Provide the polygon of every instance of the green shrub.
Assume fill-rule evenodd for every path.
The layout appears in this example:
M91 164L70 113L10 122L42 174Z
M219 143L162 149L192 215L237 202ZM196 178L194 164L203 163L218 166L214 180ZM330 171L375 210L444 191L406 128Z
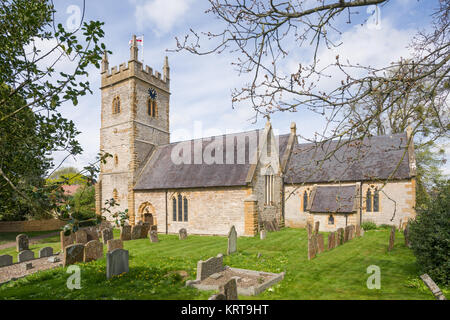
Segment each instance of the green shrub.
M377 228L376 224L374 222L370 221L366 221L362 223L361 226L365 231L369 230L373 230Z
M422 210L418 211L416 219L410 223L410 233L411 247L417 260L417 262L422 272L429 274L432 279L436 282L446 285L450 284L450 179L437 185L436 191L430 200L426 210Z

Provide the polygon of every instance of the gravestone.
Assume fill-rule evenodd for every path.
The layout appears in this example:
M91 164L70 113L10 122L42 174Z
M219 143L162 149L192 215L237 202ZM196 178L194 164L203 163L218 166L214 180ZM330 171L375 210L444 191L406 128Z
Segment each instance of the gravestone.
M395 240L395 230L396 230L395 226L392 226L391 229L390 233L389 242L388 251L391 251L393 249Z
M87 237L88 239L87 234L85 230L79 230L75 232L75 243L82 244L86 244L88 242Z
M39 258L49 257L53 255L53 248L51 247L45 247L39 250Z
M218 293L220 294L213 294L210 298L209 296L208 300L226 300L226 298L224 294Z
M95 227L86 229L85 230L87 236L87 242L94 240L99 240L98 231Z
M229 255L237 251L237 233L235 229L234 224L230 229L229 233L228 234L228 243L227 254Z
M123 244L122 240L118 239L110 239L112 240L108 240L107 245L107 251L110 252L111 252L116 249L123 249Z
M69 236L65 236L64 233L64 231L61 231L60 233L61 251L64 251L65 247L74 243L75 239L75 237L74 233L70 233L70 235Z
M361 226L360 231L360 236L362 237L363 236L365 231L364 230Z
M404 234L405 244L407 247L411 247L409 236L409 223L407 223L404 229Z
M131 240L139 239L141 238L142 228L142 224L138 224L134 226L132 226L131 233Z
M179 239L182 240L187 238L187 232L185 228L181 228L179 231Z
M318 251L316 252L319 254L323 252L324 250L324 241L323 234L318 234L316 235Z
M276 219L273 219L272 224L275 231L280 231L279 225Z
M122 249L116 249L106 254L106 274L107 280L114 276L129 272L129 251Z
M349 228L349 237L348 235L349 239L347 240L351 240L354 239L355 235L355 229L354 225L350 225Z
M18 260L19 264L21 262L32 260L34 259L34 252L30 250L24 250L18 253Z
M13 263L13 257L9 255L0 255L0 267L2 267L10 265Z
M265 231L264 229L260 231L260 239L262 240L266 239L266 229Z
M314 235L317 235L319 231L320 225L320 221L316 221L315 223L314 230Z
M308 239L310 239L312 237L313 233L313 228L312 224L308 221L306 225L306 227L308 235Z
M315 236L310 236L312 237L308 239L308 258L309 260L313 259L316 255L316 241Z
M197 280L203 280L215 273L221 272L224 270L223 263L223 255L219 253L216 257L212 257L205 261L200 260L197 264Z
M346 243L349 239L350 226L346 226L344 229L343 239L343 243Z
M431 278L428 274L424 274L420 276L420 277L433 294L437 300L447 300L446 298L440 289L436 284Z
M151 230L157 231L157 225L151 225L150 230L153 231Z
M102 238L103 244L107 245L107 241L113 239L113 230L111 228L107 228L102 230Z
M343 244L344 234L344 229L342 228L338 228L337 231L337 241L338 245L342 245Z
M141 238L146 238L150 229L151 226L150 223L144 222L142 225L141 234Z
M131 226L127 225L126 226L122 226L120 230L120 238L122 241L126 241L131 240Z
M145 222L151 224L149 225L153 225L153 215L151 213L147 213L145 214L144 215L144 220Z
M270 232L274 231L273 227L271 223L267 221L263 221L263 228L269 232Z
M72 264L80 262L83 262L84 254L84 245L80 244L73 244L66 247L64 253L63 262L63 266L65 267Z
M229 281L219 287L220 294L222 294L225 296L225 300L238 300L237 285L236 277L232 277Z
M23 234L20 234L16 236L16 248L17 252L19 252L30 249L29 248L29 240L27 235Z
M336 238L336 232L330 232L328 238L328 250L330 250L334 248L335 248L336 241L335 236Z
M84 247L83 261L86 262L97 260L103 258L103 244L98 240L92 240L88 242L87 242L85 246Z
M150 230L148 235L150 240L150 242L154 243L159 242L158 235L158 234L156 230Z
M360 237L361 235L361 227L360 225L356 225L355 229L356 237Z

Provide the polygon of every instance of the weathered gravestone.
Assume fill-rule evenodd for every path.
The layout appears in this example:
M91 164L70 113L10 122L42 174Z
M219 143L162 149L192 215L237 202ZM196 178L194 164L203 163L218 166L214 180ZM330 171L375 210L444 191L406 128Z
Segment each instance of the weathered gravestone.
M230 230L228 234L228 243L227 254L229 255L237 251L237 233L235 228L234 225L230 228Z
M148 233L150 230L151 224L146 222L145 221L142 225L141 232L141 238L146 238L148 234Z
M150 242L154 243L159 242L158 235L158 234L156 230L150 230L148 235L150 240Z
M316 252L317 244L316 238L314 235L310 237L308 240L308 258L309 260L313 259L316 255L317 251Z
M94 227L85 229L87 236L87 242L94 240L99 240L98 232L97 228Z
M349 240L350 240L354 239L355 235L355 227L354 225L350 225L349 228Z
M344 229L342 228L338 228L337 231L337 239L338 245L342 245L343 244L344 236Z
M107 241L113 239L113 230L111 228L107 228L102 230L102 238L103 244L107 245Z
M319 231L320 225L320 221L316 221L314 227L314 235L317 235Z
M436 284L431 278L428 274L424 274L420 276L420 277L426 285L431 291L437 300L447 300L446 298L440 289Z
M388 251L391 251L393 249L395 240L395 230L396 230L395 226L392 226L391 228L389 240Z
M266 230L262 229L260 232L260 239L262 240L266 239Z
M139 224L132 226L131 233L131 240L139 239L141 238L142 230L142 224Z
M39 258L49 257L53 255L53 248L51 247L45 247L39 250Z
M114 276L129 272L129 251L122 249L116 249L106 254L107 265L106 266L106 272L107 280Z
M223 263L223 255L219 253L216 257L212 257L205 261L199 260L197 266L197 277L196 279L201 281L205 279L211 275L215 273L221 272L224 270Z
M319 254L323 252L324 250L324 241L323 234L318 234L316 235L317 243L317 250L318 248L317 253Z
M79 230L75 232L75 243L82 244L86 244L88 242L87 237L88 239L87 234L85 230Z
M21 262L32 260L36 257L34 257L34 252L30 250L24 250L18 253L18 260L19 264Z
M153 231L151 230L157 231L157 225L151 225L150 230Z
M10 265L13 263L13 257L9 255L0 255L0 267L2 267Z
M339 246L339 240L340 242L339 237L339 235L337 231L335 232L334 233L334 239L335 241L333 249L334 248L335 248Z
M17 252L20 252L24 250L28 250L29 248L29 240L27 235L23 234L19 234L16 238L16 248Z
M131 226L127 225L126 226L122 226L120 230L120 238L122 241L126 241L131 240Z
M83 262L84 254L84 245L80 244L74 244L66 247L64 253L63 262L63 266L65 267L72 264L80 262Z
M360 225L356 225L355 230L356 237L360 237L361 235L361 227Z
M345 243L349 241L349 238L351 230L350 226L347 226L344 228L343 243Z
M224 294L219 293L217 294L213 294L210 298L209 296L208 300L226 300L226 298Z
M181 228L179 231L179 239L182 240L187 238L187 232L185 228Z
M110 239L112 240L108 240L107 245L107 251L110 252L111 252L116 249L123 249L123 244L122 240L118 239Z
M64 231L62 231L61 230L60 235L61 251L64 251L65 247L66 247L73 244L75 240L75 236L73 233L69 233L71 234L67 236L64 235Z
M83 261L86 262L97 260L103 258L103 244L98 240L92 240L88 242L87 242L85 246L84 247Z
M408 223L407 223L404 229L404 234L405 244L407 247L411 247L409 236L409 228L410 224Z
M225 296L225 300L238 300L237 285L236 277L232 277L230 280L223 285L222 284L219 288L220 293L224 295Z
M334 248L335 248L336 240L335 241L336 233L334 232L330 232L328 236L328 250L330 250Z
M312 237L313 233L313 227L311 223L311 222L308 221L306 225L306 227L308 235L308 239L310 239Z

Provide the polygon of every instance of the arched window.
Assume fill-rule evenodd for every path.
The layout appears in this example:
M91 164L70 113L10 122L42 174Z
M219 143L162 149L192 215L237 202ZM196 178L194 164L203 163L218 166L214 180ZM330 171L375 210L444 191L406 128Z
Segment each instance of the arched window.
M117 114L120 113L121 109L120 108L120 99L119 97L115 97L113 100L113 103L112 108L113 114Z
M172 198L173 206L173 221L177 221L177 202L175 197Z
M157 116L157 105L156 100L149 98L147 102L147 109L148 115L154 118Z
M114 189L113 192L113 197L114 201L116 201L117 203L118 199L118 193L117 189Z
M366 195L366 211L368 212L372 212L372 194L370 189L368 189Z
M182 197L180 193L178 196L178 221L182 221L182 206L183 202L182 201Z
M334 218L331 214L328 218L328 224L330 225L334 225Z
M373 211L375 212L379 212L379 192L376 188L374 191L373 198Z
M274 176L272 175L265 175L265 205L273 205L273 201L274 187L273 189L274 181Z
M303 212L306 212L307 211L308 201L308 192L306 191L304 191L303 196Z
M188 201L186 197L184 197L184 221L188 221Z

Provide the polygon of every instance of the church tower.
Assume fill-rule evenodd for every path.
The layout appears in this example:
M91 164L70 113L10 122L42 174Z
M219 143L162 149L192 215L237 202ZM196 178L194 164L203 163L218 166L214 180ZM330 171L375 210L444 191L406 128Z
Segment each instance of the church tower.
M96 187L96 211L99 215L106 200L113 198L121 205L114 208L111 213L128 209L130 224L135 225L134 186L139 173L156 146L169 143L170 139L169 126L170 70L167 57L165 57L162 74L143 65L138 59L138 50L136 36L133 35L130 51L130 61L120 64L119 68L115 67L109 69L108 57L105 52L101 66L101 113L100 150L112 155L105 164L101 164L99 178ZM106 219L112 220L111 216L106 213Z

